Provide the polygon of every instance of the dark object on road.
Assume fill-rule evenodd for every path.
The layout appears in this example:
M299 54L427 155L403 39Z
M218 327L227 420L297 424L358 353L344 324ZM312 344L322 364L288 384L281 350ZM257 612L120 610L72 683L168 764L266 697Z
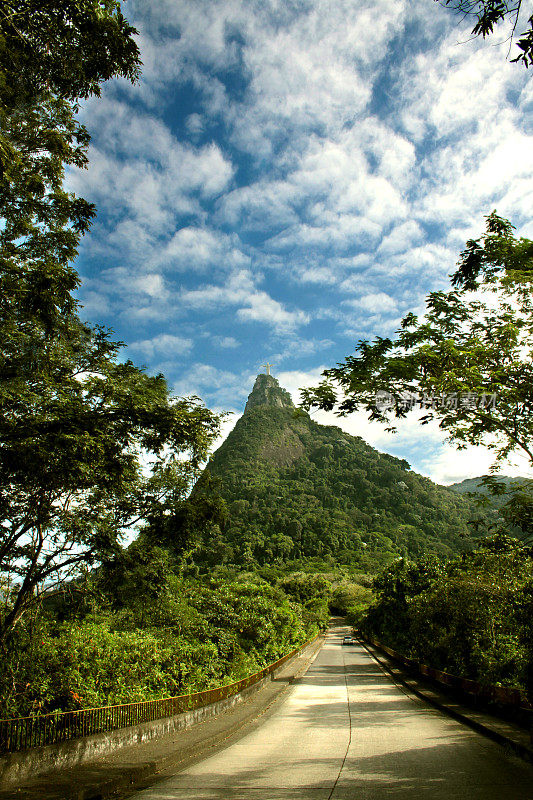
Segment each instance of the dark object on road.
M343 645L349 645L356 644L356 639L350 635L345 635L342 642Z

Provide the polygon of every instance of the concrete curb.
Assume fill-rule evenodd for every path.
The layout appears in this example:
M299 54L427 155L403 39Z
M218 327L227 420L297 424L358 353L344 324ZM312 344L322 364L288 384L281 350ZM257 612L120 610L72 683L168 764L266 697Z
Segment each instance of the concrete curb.
M379 666L391 676L394 681L400 683L416 696L461 722L503 746L509 748L526 761L533 763L533 746L531 742L529 732L517 725L494 716L488 713L470 708L451 696L440 691L417 677L412 676L401 667L389 656L376 646L366 642L362 639L357 639Z
M188 722L186 730L180 731L176 727L165 736L123 748L107 756L64 769L57 769L15 786L3 784L0 794L0 800L105 800L122 796L153 782L153 778L166 770L179 767L182 763L198 759L211 749L237 733L243 727L259 717L287 690L295 679L306 670L322 646L325 636L321 636L281 666L279 670L243 692L241 698L231 697L232 706L220 707L208 718ZM179 733L179 741L174 737Z

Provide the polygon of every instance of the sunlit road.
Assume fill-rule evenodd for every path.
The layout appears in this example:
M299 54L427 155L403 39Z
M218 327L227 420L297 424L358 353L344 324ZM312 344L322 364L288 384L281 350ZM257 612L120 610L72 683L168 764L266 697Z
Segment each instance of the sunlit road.
M384 798L425 800L533 800L533 767L506 753L503 748L399 689L382 671L361 646L341 646L342 634L336 632L329 635L323 648L305 675L296 681L275 709L237 741L191 767L135 795L136 800L271 800L290 798L302 800L380 800Z

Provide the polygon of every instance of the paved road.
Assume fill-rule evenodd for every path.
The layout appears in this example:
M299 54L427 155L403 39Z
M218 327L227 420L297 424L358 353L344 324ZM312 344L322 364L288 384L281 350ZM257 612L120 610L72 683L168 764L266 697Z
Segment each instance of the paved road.
M482 800L533 800L533 767L506 753L503 748L398 688L381 670L363 647L341 646L343 628L329 634L323 648L305 675L297 681L272 713L237 741L191 767L135 795L136 800L309 800Z

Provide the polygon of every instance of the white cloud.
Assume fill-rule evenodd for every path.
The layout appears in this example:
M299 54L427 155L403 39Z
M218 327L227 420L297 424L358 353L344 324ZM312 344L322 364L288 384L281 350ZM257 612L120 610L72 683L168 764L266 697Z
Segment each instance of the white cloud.
M278 331L288 331L298 326L308 322L308 316L301 310L287 310L281 303L270 296L267 292L260 290L256 287L256 277L244 269L231 274L223 286L213 284L204 286L194 290L184 290L181 294L181 303L191 308L202 308L219 307L227 305L235 305L240 306L236 312L237 318L246 322L250 321L263 322L271 325Z
M344 305L349 305L362 311L374 314L393 313L397 311L397 303L395 299L389 295L383 292L365 294L358 298L344 301Z
M137 273L126 267L122 266L104 270L96 276L83 281L81 293L81 302L84 308L84 317L97 319L106 314L111 314L131 322L165 320L176 316L179 312L174 303L173 293L161 275L153 272ZM136 336L135 330L131 338Z
M247 267L250 262L250 257L243 252L241 243L236 235L230 236L211 229L189 226L179 230L162 246L154 257L154 262L161 265L166 269L186 271L195 270L204 270L210 267L217 267L227 271L233 267Z
M346 120L354 121L366 109L371 97L371 85L366 76L371 64L376 62L389 37L402 26L402 3L389 0L377 0L377 2L341 2L287 7L285 15L278 3L252 7L254 12L246 15L248 24L244 33L245 41L242 56L249 83L246 95L239 107L228 111L225 116L233 121L233 137L238 146L252 153L267 156L271 154L278 138L290 135L294 142L301 130L338 131Z
M173 386L174 393L180 396L188 396L195 395L200 397L212 408L240 413L243 408L247 397L253 385L256 376L255 372L247 370L238 373L222 369L200 362L196 362L183 372Z
M320 215L316 209L316 216L320 218L320 224L312 225L301 223L270 239L267 244L268 248L277 251L288 251L298 247L318 248L331 252L332 249L341 251L352 248L357 243L369 246L379 237L380 231L379 226L361 216L337 214L325 211Z
M226 349L234 349L240 347L240 343L234 337L230 336L216 336L212 338L213 342L219 347Z
M68 188L94 202L103 216L99 226L105 225L98 243L93 236L85 246L108 253L111 246L124 257L128 257L135 264L156 257L166 245L172 249L172 236L183 214L202 222L205 217L203 205L210 202L229 186L235 169L217 144L211 143L198 147L180 141L161 120L150 114L142 113L106 95L100 100L90 100L84 114L92 131L96 131L95 142L89 150L90 163L87 171L71 170L68 175Z
M280 158L286 176L282 179L268 180L262 179L224 195L219 204L218 216L226 225L239 226L243 231L256 230L273 233L265 245L269 251L288 252L296 248L339 252L364 247L374 247L379 240L383 229L395 221L403 221L408 213L403 193L415 179L413 172L414 150L412 144L376 119L370 118L323 136L301 133L298 150L294 153L289 146ZM415 222L408 222L398 228L397 241L407 246L422 235ZM391 237L387 252L391 251L394 241Z
M162 202L174 201L190 193L199 193L201 197L209 198L217 195L227 187L233 176L234 168L214 142L198 148L179 141L162 121L149 114L140 112L123 103L105 97L99 100L90 101L90 124L92 129L97 131L97 144L91 153L88 174L74 172L70 181L83 180L84 191L90 190L96 198L111 204L119 200L124 204L135 204L135 199L153 182L158 193L157 197Z
M303 338L294 336L284 340L282 349L268 358L273 358L273 363L276 365L288 359L300 358L307 355L308 356L330 348L335 343L330 339Z
M160 334L150 339L132 342L128 347L134 350L137 350L148 358L154 358L178 356L186 355L191 351L193 344L191 339L181 337L169 334Z
M469 447L464 450L457 450L449 446L444 445L429 458L422 458L420 462L422 473L431 477L434 481L445 485L458 482L470 477L476 477L488 474L494 460L492 452L485 447ZM501 474L513 476L533 477L531 468L524 459L511 458L508 462L502 465Z
M522 101L527 95L527 76L524 70L506 61L501 48L492 46L484 47L479 40L458 46L456 33L452 32L433 50L403 64L401 78L401 90L397 98L397 111L411 135L424 144L427 152L421 164L420 192L415 207L419 219L443 222L448 226L465 226L497 205L500 212L520 218L529 217L531 206L531 177L533 173L533 134L527 127ZM513 99L513 93L522 90L518 104ZM433 146L426 147L429 139Z
M236 189L224 195L219 204L218 219L229 225L237 227L245 231L265 231L298 223L298 215L292 205L296 200L296 193L287 182L277 181L259 181L253 184Z
M204 132L205 122L201 115L194 113L188 116L185 121L186 128L190 134L194 135L198 135Z
M83 321L88 321L96 319L100 319L111 311L111 304L108 297L105 293L87 289L87 286L85 286L82 293L82 298L80 315Z
M335 271L329 267L323 266L304 266L295 270L298 280L303 283L318 284L332 284L336 279Z
M415 220L408 220L394 228L382 241L378 249L378 252L385 255L390 255L403 252L410 248L424 237L423 231Z
M236 316L243 321L254 321L267 323L275 327L277 331L291 330L295 327L305 324L309 321L309 316L300 310L292 311L286 310L283 305L271 297L264 291L252 293L246 300L247 306L239 309Z
M151 297L164 299L167 296L168 292L161 275L156 273L150 273L148 274L133 276L127 278L128 282L132 282L129 285L133 287L138 291L146 294Z
M214 306L235 305L245 302L256 291L254 278L247 269L231 273L224 285L207 284L192 290L182 290L180 299L186 306L196 309L203 308L210 308Z

